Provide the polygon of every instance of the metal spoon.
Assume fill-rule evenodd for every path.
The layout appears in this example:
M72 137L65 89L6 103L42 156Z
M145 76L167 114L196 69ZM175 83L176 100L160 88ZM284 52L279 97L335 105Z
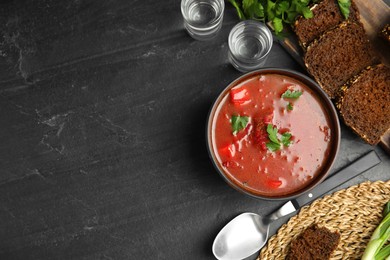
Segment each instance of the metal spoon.
M219 233L216 237L213 244L212 249L214 256L220 260L232 260L243 259L253 255L257 252L264 246L268 239L269 229L271 223L281 217L286 216L298 210L306 204L314 200L325 193L380 163L381 161L375 151L372 151L356 160L345 168L328 178L320 184L313 190L287 202L277 210L271 214L263 217L253 213L244 213L231 220Z

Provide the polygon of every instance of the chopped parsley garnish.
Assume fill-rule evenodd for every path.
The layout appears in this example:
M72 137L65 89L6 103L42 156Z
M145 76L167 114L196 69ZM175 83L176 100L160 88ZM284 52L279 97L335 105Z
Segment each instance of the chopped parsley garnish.
M291 143L291 137L292 137L291 133L285 132L287 133L282 134L281 137L281 141L284 146L288 147Z
M234 135L238 134L236 133L246 128L247 125L249 121L249 117L247 116L242 116L238 115L236 116L232 116L231 121L232 130Z
M302 95L302 91L295 90L291 90L289 89L285 91L281 96L282 98L297 99Z
M291 137L292 137L291 133L289 133L287 132L280 135L280 140L278 137L278 131L277 127L273 127L273 125L272 124L268 124L267 127L268 138L270 139L270 142L266 143L266 147L272 152L279 150L281 147L281 145L288 147L291 143Z
M294 90L287 89L281 96L281 98L290 99L297 99L302 95L302 91ZM293 103L289 102L287 105L287 109L288 111L292 111L293 109Z
M271 124L268 124L267 126L267 130L268 136L271 142L278 143L279 143L279 141L277 137L278 129Z
M266 143L266 146L268 149L269 150L272 152L276 151L280 149L280 143L268 142L270 143Z

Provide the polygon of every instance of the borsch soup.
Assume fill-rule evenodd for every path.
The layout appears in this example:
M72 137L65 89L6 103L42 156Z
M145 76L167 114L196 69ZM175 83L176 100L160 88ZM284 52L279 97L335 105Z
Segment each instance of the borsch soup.
M274 73L260 73L244 79L225 91L224 95L216 105L210 124L211 132L210 145L214 155L217 166L231 183L251 194L270 197L287 195L296 192L312 183L323 170L324 162L329 155L335 129L316 92L297 79L286 75Z

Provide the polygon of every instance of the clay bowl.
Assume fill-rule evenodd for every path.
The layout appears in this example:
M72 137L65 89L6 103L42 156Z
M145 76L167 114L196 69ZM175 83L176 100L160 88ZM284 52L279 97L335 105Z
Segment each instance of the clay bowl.
M309 191L324 180L331 170L337 156L340 144L340 128L338 116L335 107L327 95L315 81L301 73L286 69L264 68L246 74L238 78L231 83L218 95L209 112L206 129L208 154L216 170L226 183L236 190L252 197L270 200L278 200L291 199ZM276 128L278 141L282 140L286 132L291 134L290 143L285 145L281 142L280 149L276 151L271 151L268 144L273 142L269 139L268 130L269 124ZM262 101L273 97L277 101L272 101L271 120L262 122L254 117L261 118L261 114L267 109ZM293 90L303 85L302 94L298 99L281 98L281 94L287 89ZM244 118L247 124L233 134L233 116ZM325 117L326 126L320 124L316 126L310 121L314 117ZM320 112L314 108L307 105L305 100L309 95L320 108ZM259 98L255 96L256 91L270 93ZM273 162L272 159L281 157L288 163ZM283 79L280 86L272 80L279 77ZM266 90L267 81L275 83L271 89ZM236 92L242 91L242 88L248 88L248 93L241 93L235 96ZM299 113L303 118L291 122ZM283 125L284 118L289 118L290 122ZM251 84L260 90L253 91ZM245 94L248 94L250 100L245 100ZM247 113L245 107L253 109ZM287 106L292 103L291 111ZM227 149L224 143L228 143ZM320 129L317 134L316 128ZM264 91L259 89L264 87ZM239 98L244 98L241 102Z

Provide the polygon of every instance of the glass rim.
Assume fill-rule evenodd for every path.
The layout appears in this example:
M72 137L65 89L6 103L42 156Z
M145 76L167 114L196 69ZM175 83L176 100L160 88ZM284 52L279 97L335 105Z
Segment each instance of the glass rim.
M273 44L273 36L271 31L265 23L259 21L251 20L245 20L236 24L231 30L228 37L228 41L229 51L234 59L240 63L241 63L242 60L243 62L252 64L256 63L260 60L264 59L270 52L272 48ZM232 53L233 45L232 47L234 33L239 29L240 29L245 25L261 27L261 29L265 31L266 35L268 36L267 39L269 43L269 47L265 53L259 57L254 59L255 58L241 58L237 59L237 57Z
M225 1L223 0L205 0L202 2L212 2L212 1L220 3L221 7L220 11L214 20L206 25L208 26L213 26L220 23L222 18L224 14L225 5ZM204 26L199 27L199 26L193 24L188 18L188 16L185 10L185 3L192 0L181 0L181 12L184 19L186 23L190 25L195 28L203 28Z

